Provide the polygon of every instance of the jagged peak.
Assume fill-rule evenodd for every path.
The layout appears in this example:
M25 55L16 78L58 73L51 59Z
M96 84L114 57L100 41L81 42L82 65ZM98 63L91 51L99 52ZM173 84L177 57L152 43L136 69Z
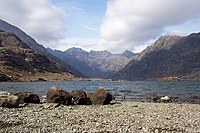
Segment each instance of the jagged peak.
M134 59L139 61L139 60L143 59L146 55L154 51L162 50L166 50L171 48L175 43L181 39L185 37L184 36L172 35L165 35L167 36L162 36L157 39L153 44L149 46L141 52L137 54L134 58Z
M129 57L129 58L134 56L136 54L131 51L127 50L123 52L122 55Z
M89 53L90 56L109 56L114 55L112 53L106 50L101 51L97 51L91 50Z
M88 55L88 52L80 48L75 47L71 47L73 48L70 48L63 52L67 53L65 54L74 55Z

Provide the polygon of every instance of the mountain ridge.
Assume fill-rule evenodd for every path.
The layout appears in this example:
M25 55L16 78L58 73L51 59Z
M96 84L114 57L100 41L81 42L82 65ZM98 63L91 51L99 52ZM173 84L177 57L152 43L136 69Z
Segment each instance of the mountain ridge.
M172 76L173 77L180 77L186 79L200 79L200 33L194 33L187 36L182 36L184 37L176 36L169 36L161 37L152 45L148 47L140 53L137 54L122 70L117 72L113 79L134 80L142 80L155 79Z
M62 66L50 60L45 56L44 55L32 50L30 47L23 42L17 36L12 33L1 31L0 34L0 81L32 81L45 80L49 81L62 80L79 80L79 79L75 77L67 71L61 67Z
M16 35L18 37L26 44L32 49L37 52L46 56L51 60L59 64L68 71L76 76L81 77L83 77L81 73L77 70L65 62L64 62L47 51L45 47L37 43L33 38L17 27L13 25L12 25L5 21L0 19L0 30L12 33Z
M122 54L113 54L106 50L102 51L96 51L92 50L88 52L80 48L77 48L73 47L68 49L63 52L62 51L54 50L48 48L48 51L61 59L68 62L77 69L83 73L86 77L95 78L111 78L117 71L121 69L130 61L132 57L128 57Z

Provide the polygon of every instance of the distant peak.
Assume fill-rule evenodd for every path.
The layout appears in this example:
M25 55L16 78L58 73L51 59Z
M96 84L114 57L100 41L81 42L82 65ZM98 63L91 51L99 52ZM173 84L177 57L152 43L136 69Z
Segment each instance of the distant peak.
M65 54L74 55L88 55L88 52L80 48L75 47L71 47L73 48L70 48L63 52L67 53Z
M108 56L112 55L112 53L106 50L102 51L96 51L92 50L89 52L90 56L102 56L100 55Z
M77 52L85 51L86 53L86 51L80 48L76 47L73 47L66 50L67 51L79 51Z
M69 48L69 49L82 50L81 48L77 47L73 47Z
M135 54L131 51L127 50L123 52L122 55L124 55L130 58L131 56L132 58Z
M91 52L102 53L110 53L110 54L112 53L106 50L100 51L96 51L92 50L89 52L93 53Z

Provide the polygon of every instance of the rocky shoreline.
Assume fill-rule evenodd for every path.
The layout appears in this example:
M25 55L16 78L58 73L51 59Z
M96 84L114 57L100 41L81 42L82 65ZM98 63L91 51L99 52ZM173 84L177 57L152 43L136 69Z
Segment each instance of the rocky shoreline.
M40 99L38 95L31 92L20 92L13 94L1 91L0 94L0 133L9 132L48 132L85 132L83 133L92 132L110 132L114 133L125 132L153 132L157 133L164 132L187 132L195 133L200 132L200 104L194 104L182 103L180 104L174 103L172 98L168 96L158 96L153 94L148 96L149 102L123 102L115 101L113 96L103 88L98 88L95 92L87 93L81 90L73 90L68 92L58 87L50 87L44 99Z
M157 132L155 133L164 132L186 132L195 133L200 132L200 104L185 104L163 103L153 103L131 102L122 102L120 103L105 105L88 105L90 106L82 105L69 105L71 106L62 105L58 106L58 104L54 103L32 104L28 104L27 106L19 108L6 108L0 107L0 132L66 132L116 132L114 133L123 132Z

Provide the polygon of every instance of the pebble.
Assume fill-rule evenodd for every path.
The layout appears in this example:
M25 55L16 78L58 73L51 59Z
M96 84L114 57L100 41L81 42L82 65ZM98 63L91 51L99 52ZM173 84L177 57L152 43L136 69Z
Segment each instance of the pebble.
M53 104L49 103L39 104L29 104L24 107L18 108L4 108L0 107L0 132L39 132L67 132L71 133L76 132L112 132L116 133L141 132L153 132L157 133L162 132L200 132L200 104L183 104L161 103L151 103L123 102L120 104L115 104L103 106L99 105L81 106L80 105L68 106Z

